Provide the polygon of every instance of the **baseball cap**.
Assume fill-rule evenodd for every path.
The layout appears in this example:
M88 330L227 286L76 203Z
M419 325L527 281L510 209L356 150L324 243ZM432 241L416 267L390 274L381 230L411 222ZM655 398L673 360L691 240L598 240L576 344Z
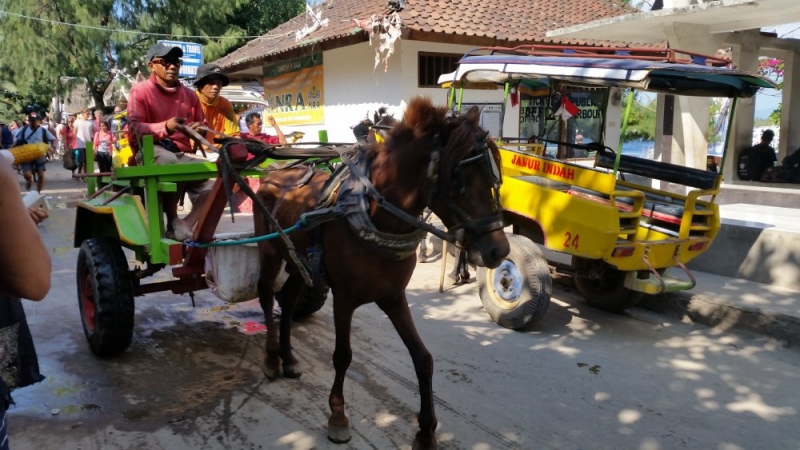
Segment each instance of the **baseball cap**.
M155 58L164 57L168 55L173 54L178 57L183 57L183 52L181 48L176 46L169 45L164 43L155 43L148 51L145 57L145 61L150 61Z
M223 86L227 86L229 83L229 77L224 73L219 65L210 63L208 64L204 64L198 67L194 84L195 87L200 87L206 84L211 80L215 78L222 80Z

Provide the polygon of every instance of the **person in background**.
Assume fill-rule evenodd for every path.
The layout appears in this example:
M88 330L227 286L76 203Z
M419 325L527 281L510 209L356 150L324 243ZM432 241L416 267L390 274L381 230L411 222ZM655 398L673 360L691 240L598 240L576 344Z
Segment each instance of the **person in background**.
M116 137L110 130L108 122L101 122L99 131L94 134L93 143L95 153L95 157L100 171L106 173L112 171L112 158Z
M41 115L41 127L49 132L55 137L54 141L50 142L50 146L48 149L46 156L46 160L52 160L55 154L55 150L58 144L58 139L55 126L50 116L46 113Z
M233 106L230 101L220 95L221 88L229 84L229 79L217 64L203 64L198 68L194 85L208 124L211 129L229 136L238 136L240 131ZM211 134L205 137L212 142L215 136Z
M260 114L256 113L250 113L244 118L248 129L248 133L242 133L240 137L260 140L268 144L275 145L283 145L287 144L286 138L275 120L273 116L268 116L268 120L271 126L275 129L276 135L274 136L262 132L263 122Z
M55 137L41 125L41 116L30 114L28 118L29 125L22 128L17 139L23 139L29 144L39 143L44 142L50 144L55 141ZM26 189L30 190L32 185L33 172L37 172L37 192L41 193L45 184L46 157L43 156L33 161L20 164L26 183Z
M195 156L189 139L182 131L188 127L196 130L205 123L205 118L200 100L196 94L180 83L178 75L182 62L183 52L181 48L157 42L146 54L147 66L151 73L149 80L140 82L132 87L129 94L128 111L130 135L129 141L135 152L136 160L139 164L143 164L143 157L138 145L143 136L150 135L155 142L154 151L154 165L164 165L196 162L204 159ZM178 217L177 209L179 197L176 193L162 193L163 210L167 217L167 232L166 237L182 241L189 238L213 184L208 180L186 182L178 190L186 189L192 203L192 211L183 219Z
M101 125L103 121L103 117L104 115L101 109L96 109L94 112L94 120L93 124L95 133L99 131L100 131Z
M88 109L84 109L77 117L73 124L76 134L75 133L77 155L76 162L78 166L77 170L77 174L86 173L86 151L87 143L92 142L94 135L94 123L90 119L90 112ZM81 181L85 182L86 178L80 178Z
M775 135L774 131L770 129L767 129L762 132L760 143L755 145L752 149L755 149L759 159L760 159L760 167L764 170L771 167L774 167L777 162L777 156L775 150L771 145Z
M0 120L0 148L7 149L11 147L14 142L14 138L13 134L11 130L8 126L5 120Z
M64 148L64 153L71 152L76 163L77 163L77 157L78 153L77 146L77 133L74 126L74 123L76 119L74 116L69 116L66 121L62 129L62 140ZM75 169L71 169L72 177L75 181L81 181L75 177Z
M23 204L15 173L5 158L0 158L0 208L3 212L0 216L0 245L4 250L0 255L0 346L3 350L0 368L0 448L9 449L8 426L5 413L13 402L10 394L12 389L18 389L41 381L45 378L40 374L37 356L20 298L36 301L43 299L49 291L51 283L51 261L48 250L39 234L37 225L48 216L46 210L39 208L26 208Z

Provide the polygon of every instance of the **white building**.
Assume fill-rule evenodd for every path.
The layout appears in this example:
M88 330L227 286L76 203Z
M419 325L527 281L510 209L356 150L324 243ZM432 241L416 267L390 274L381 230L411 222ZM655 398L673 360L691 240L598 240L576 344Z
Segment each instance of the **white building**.
M585 39L545 39L548 30L637 11L614 0L542 0L535 2L508 0L464 0L443 2L418 0L395 1L379 0L337 0L326 2L280 26L216 62L235 80L258 80L262 82L274 116L285 131L302 131L313 136L324 129L330 142L354 142L351 127L380 107L386 105L396 118L401 116L408 101L417 94L425 95L442 105L446 104L446 91L436 86L439 75L453 71L456 63L465 52L477 46L512 46L537 43L587 44ZM519 136L519 108L512 108L505 117L504 136ZM503 93L497 91L470 93L468 101L500 105ZM499 126L498 107L484 109L483 125L490 130Z

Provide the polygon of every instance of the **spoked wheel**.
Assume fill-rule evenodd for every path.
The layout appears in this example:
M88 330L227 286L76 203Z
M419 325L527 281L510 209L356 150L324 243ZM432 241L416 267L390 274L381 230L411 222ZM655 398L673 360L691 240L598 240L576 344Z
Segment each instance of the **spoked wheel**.
M576 266L578 273L575 278L575 285L586 301L592 306L605 311L618 313L636 305L642 298L644 294L629 289L624 286L626 273L618 270L602 260L577 259Z
M538 246L526 237L518 235L507 235L511 250L507 257L497 268L491 269L479 267L477 273L481 302L492 320L503 327L518 330L528 329L543 317L549 306L552 287L552 281L548 265Z
M132 340L134 324L134 301L133 288L126 258L118 241L113 238L85 239L80 248L77 267L78 300L84 332L92 352L99 356L112 356L122 352L129 346Z

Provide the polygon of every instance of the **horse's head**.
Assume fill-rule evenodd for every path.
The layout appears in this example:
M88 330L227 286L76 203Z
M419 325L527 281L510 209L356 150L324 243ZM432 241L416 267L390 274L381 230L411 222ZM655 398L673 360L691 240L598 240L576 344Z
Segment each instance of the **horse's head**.
M459 117L450 115L445 107L433 107L429 99L417 98L411 102L405 114L402 127L398 126L391 136L400 138L403 134L412 132L417 137L418 149L426 139L428 164L423 184L427 185L427 204L445 224L450 232L457 235L461 244L468 250L469 263L493 268L500 264L509 252L509 245L503 230L502 209L499 202L499 191L502 179L498 149L479 125L479 112L476 106ZM411 129L406 132L400 128Z

